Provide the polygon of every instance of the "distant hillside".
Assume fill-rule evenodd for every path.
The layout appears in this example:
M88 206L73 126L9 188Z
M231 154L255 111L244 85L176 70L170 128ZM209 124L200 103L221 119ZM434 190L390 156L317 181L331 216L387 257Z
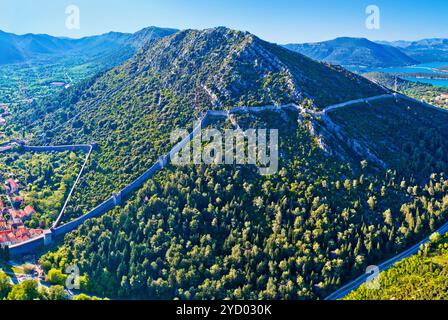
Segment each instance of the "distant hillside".
M374 41L379 44L391 46L399 48L404 48L408 46L413 42L411 41L398 40L396 41Z
M363 74L363 76L373 82L385 87L393 90L397 84L398 91L405 90L411 88L416 87L420 85L428 87L433 87L429 84L418 83L402 79L400 77L390 73L376 72L370 72Z
M389 44L396 47L400 47L402 51L412 58L419 61L423 63L428 62L444 62L448 61L448 39L436 38L431 39L425 39L413 42L405 42L401 41L391 42Z
M350 66L382 67L403 66L412 65L418 63L416 60L408 56L398 49L393 47L376 43L363 38L351 38L345 37L328 41L316 43L296 44L291 44L284 46L287 48L305 55L313 59L339 65Z
M107 54L120 50L125 58L130 56L147 41L169 35L177 31L176 30L151 27L142 30L134 34L121 33L113 32L97 36L87 37L80 39L74 39L53 37L48 35L35 34L17 35L0 31L0 46L2 49L0 52L0 64L16 63L53 55L58 56L70 54L74 55L82 53L85 56L95 56Z
M35 35L29 34L21 36L0 31L0 45L2 49L0 52L0 64L21 62L27 59L33 58L37 55L62 53L66 50L71 49L70 41L66 39L61 39L45 35Z
M426 83L409 81L389 73L372 72L363 74L363 76L375 83L376 83L391 90L395 90L410 97L426 102L439 107L447 109L448 107L448 102L445 97L448 96L448 88L435 86Z

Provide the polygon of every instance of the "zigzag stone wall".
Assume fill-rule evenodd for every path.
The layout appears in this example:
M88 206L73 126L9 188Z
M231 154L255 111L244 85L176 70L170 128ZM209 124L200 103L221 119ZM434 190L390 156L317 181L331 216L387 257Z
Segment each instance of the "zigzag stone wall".
M50 230L52 238L61 238L66 234L76 229L89 219L100 217L122 203L124 199L130 196L139 189L158 172L164 169L170 163L172 156L178 152L199 134L201 133L201 129L211 123L212 120L220 119L224 119L228 120L231 113L248 112L252 112L256 113L264 111L279 111L283 108L297 108L293 105L289 104L284 106L272 106L274 105L259 107L238 107L234 108L229 111L215 111L211 110L207 111L192 132L174 147L171 150L168 154L162 157L147 171L127 186L115 194L110 198L91 211L80 217L68 223ZM34 252L38 248L43 247L48 241L48 236L45 242L43 237L36 238L29 241L9 247L11 257L18 256ZM93 146L87 145L68 145L66 146L23 146L23 150L41 152L55 152L83 150L89 152Z
M273 105L257 107L238 107L234 108L229 111L206 111L198 126L194 128L192 132L174 147L171 150L168 154L163 157L147 171L127 186L91 211L80 217L66 224L53 229L44 236L19 244L10 247L10 256L19 256L33 252L37 249L49 243L49 237L54 238L59 238L76 229L89 219L100 217L122 203L124 199L130 196L139 189L158 172L164 169L170 161L172 155L178 152L201 132L201 128L209 124L211 120L219 118L225 119L229 119L231 114L252 112L256 113L266 111L280 111L284 109L289 109L302 110L301 107L294 104L286 104L288 105L278 106ZM80 146L72 145L67 146L45 147L37 147L23 146L24 150L45 152L62 151L74 151L78 150L89 151L92 146L88 145L82 145ZM324 116L328 112L357 103L394 97L394 95L383 95L380 96L357 100L328 107L321 112ZM398 98L414 101L418 100L399 95ZM431 108L442 109L425 104Z
M75 151L82 151L89 152L92 146L90 145L76 145L56 146L25 146L26 145L22 146L23 151L44 152L54 152Z
M93 218L99 217L111 210L117 205L115 196L113 196L86 214L66 224L51 230L52 236L54 238L58 238L62 237L67 233L72 231L76 229L80 226L86 221Z
M28 241L20 243L16 245L13 245L9 246L9 253L11 257L15 257L25 255L35 251L43 247L44 247L44 238L43 236L39 236Z

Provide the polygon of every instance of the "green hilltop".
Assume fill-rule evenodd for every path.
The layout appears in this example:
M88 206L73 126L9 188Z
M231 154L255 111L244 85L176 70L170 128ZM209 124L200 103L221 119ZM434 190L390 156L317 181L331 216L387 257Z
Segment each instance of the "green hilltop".
M27 116L36 144L97 143L98 147L67 209L66 222L90 210L145 171L172 147L169 140L172 129L191 129L194 121L207 110L227 110L235 106L255 107L270 104L296 103L304 109L236 115L236 120L244 128L274 128L280 130L280 171L275 175L263 178L253 166L170 166L150 181L127 202L101 218L88 221L77 230L67 235L61 248L43 256L40 262L57 270L75 262L88 277L87 292L113 298L199 299L317 299L325 297L349 280L365 272L367 266L392 256L436 230L448 217L447 184L442 163L446 152L443 117L434 122L432 132L410 132L421 125L425 113L437 120L440 112L417 104L389 99L338 110L328 115L319 112L327 106L345 101L385 94L386 90L364 78L337 67L315 61L247 33L223 28L199 31L186 30L146 44L131 60L39 104ZM401 117L403 123L396 125L396 117ZM436 151L427 157L425 150Z

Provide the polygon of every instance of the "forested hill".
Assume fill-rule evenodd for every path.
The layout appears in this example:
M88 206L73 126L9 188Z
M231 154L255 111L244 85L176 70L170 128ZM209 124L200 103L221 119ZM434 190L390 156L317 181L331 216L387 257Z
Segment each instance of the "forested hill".
M416 65L418 61L408 56L398 48L373 42L363 38L352 38L345 37L317 43L293 44L286 45L287 48L305 55L314 59L340 65L349 66L384 67Z
M309 114L289 111L234 115L242 129L255 128L280 129L279 173L265 178L252 166L208 166L170 167L158 174L121 207L99 219L91 220L67 236L61 249L44 256L41 261L46 268L63 268L69 264L77 264L89 279L86 291L109 297L159 299L309 299L323 298L348 280L364 272L366 267L399 252L436 229L448 216L448 184L445 177L447 147L444 133L447 121L431 109L390 99L335 112L333 118L315 119ZM191 128L193 122L204 110L277 103L296 102L321 108L330 104L383 93L383 89L363 78L337 67L332 67L263 41L248 33L219 28L202 31L186 30L149 44L127 63L66 92L57 99L36 107L37 113L28 119L34 122L35 144L59 144L77 142L98 142L98 147L67 209L65 222L93 208L146 170L170 148L170 131L175 128ZM383 158L387 168L375 168L375 158ZM421 130L414 130L431 111L433 119L425 121ZM330 147L341 146L330 153L321 142L328 142ZM438 130L425 130L431 120ZM213 124L221 129L229 128L230 124ZM413 173L426 176L417 180ZM395 127L397 117L403 120Z
M153 27L149 27L141 30L133 34L129 33L110 32L102 35L87 37L79 39L61 38L43 34L32 34L18 35L0 31L0 64L27 62L31 60L47 57L61 58L70 55L81 55L84 57L94 57L102 55L115 60L117 55L122 57L119 62L122 62L129 58L143 45L148 41L169 35L174 33L178 30Z
M114 298L171 299L311 299L324 298L352 278L364 273L367 266L378 263L394 255L432 232L448 218L448 181L441 175L434 175L426 185L418 185L414 179L397 176L392 170L371 175L368 164L355 174L350 168L321 150L314 136L307 131L307 123L297 123L297 113L290 112L282 113L269 112L256 116L248 114L236 118L243 128L279 128L281 162L278 174L268 177L260 176L255 168L248 166L207 166L169 167L150 181L122 207L99 219L91 220L66 237L61 248L42 257L41 262L47 268L63 269L76 263L89 281L84 291ZM85 188L82 197L91 196Z
M118 140L125 139L122 133L136 128L144 119L141 114L158 118L164 114L170 117L170 124L164 128L169 130L185 113L190 121L205 110L229 108L239 105L254 106L309 101L317 108L323 108L328 105L355 99L383 94L384 89L364 78L341 68L317 62L276 45L263 41L251 34L221 27L202 31L188 30L147 43L136 56L122 65L66 91L51 101L46 101L32 109L33 114L26 114L21 123L33 125L39 132L35 139L42 143L64 143L96 140L100 143L116 134L121 134ZM123 127L122 122L130 123Z
M169 134L173 128L189 128L203 111L211 109L229 108L238 105L258 106L266 104L310 101L319 107L334 103L383 93L383 89L364 78L342 69L317 62L278 46L263 41L248 33L222 28L201 31L187 30L147 44L135 57L124 64L79 86L67 90L62 95L33 108L34 114L29 114L20 122L35 127L35 144L45 144L88 143L94 141L100 146L101 152L95 154L91 169L84 179L84 197L79 195L80 202L87 202L83 209L91 208L131 181L144 171L161 155L169 149ZM80 212L75 196L73 211Z
M368 81L341 68L316 62L302 55L294 53L279 46L266 42L247 32L236 31L221 27L204 31L186 30L160 40L154 44L149 44L135 60L133 66L139 70L150 68L154 73L158 74L164 84L172 86L179 91L191 93L200 88L210 95L211 101L215 106L256 105L279 103L299 102L308 97L319 107L354 99L383 93L382 89Z
M399 48L409 56L423 63L431 63L436 61L445 62L448 60L448 39L438 38L433 38L431 39L424 39L417 41L412 42L406 41L398 41L385 44L388 44Z

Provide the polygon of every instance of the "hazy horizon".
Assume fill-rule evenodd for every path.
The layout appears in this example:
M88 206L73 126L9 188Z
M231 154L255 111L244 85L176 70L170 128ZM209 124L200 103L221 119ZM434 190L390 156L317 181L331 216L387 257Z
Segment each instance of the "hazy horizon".
M46 35L58 38L77 39L99 36L110 33L117 33L132 34L147 28L156 27L154 28L169 29L175 29L180 31L185 30L203 30L212 28L223 27L227 26L217 26L208 28L200 29L190 28L184 29L180 29L172 27L166 26L155 26L151 25L151 26L144 27L133 32L126 32L118 30L112 30L105 32L96 34L92 34L79 37L61 36L51 34L47 33L36 33L32 32L18 33L11 32L0 28L0 32L10 33L15 35L22 36L30 34L37 35ZM322 40L305 42L292 42L282 43L278 42L276 43L284 45L289 44L297 44L312 43L316 43L334 40L338 38L364 38L373 42L397 42L401 41L408 42L415 42L423 40L432 39L448 39L448 37L433 37L414 39L409 40L399 39L391 40L377 39L373 39L364 37L348 36L342 35L335 38L330 38ZM260 38L266 40L257 34L250 32ZM243 30L231 28L228 29L232 29L242 31L246 31L248 30Z
M38 2L30 0L1 0L0 5L0 30L16 34L47 34L58 37L79 38L113 32L133 33L148 26L154 26L178 29L205 29L218 26L226 26L232 29L248 31L267 41L283 44L293 43L319 42L341 37L366 38L375 41L415 41L431 38L448 38L446 15L448 11L448 3L443 0L428 0L424 2L417 0L410 0L405 4L384 0L359 0L355 1L339 0L325 0L317 2L309 0L244 0L213 1L199 0L131 0L124 2L113 0L99 0L95 1L79 0L42 0ZM71 5L77 5L80 13L80 28L70 29L66 28L67 8ZM365 22L368 17L366 10L369 5L374 5L380 9L380 28L368 29Z

